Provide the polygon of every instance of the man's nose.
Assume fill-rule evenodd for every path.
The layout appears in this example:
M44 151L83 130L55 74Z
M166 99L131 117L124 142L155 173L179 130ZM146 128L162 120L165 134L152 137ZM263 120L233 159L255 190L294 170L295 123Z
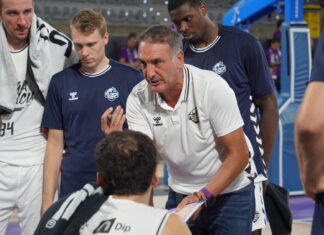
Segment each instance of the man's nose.
M147 78L151 78L155 76L156 72L155 71L155 66L151 64L148 64L146 68L146 76Z
M181 22L179 27L179 31L182 32L186 32L188 30L188 26L186 22Z
M26 17L23 15L19 15L18 18L17 24L20 25L25 26L27 22Z
M87 47L83 47L81 50L81 56L86 57L89 53L89 51Z

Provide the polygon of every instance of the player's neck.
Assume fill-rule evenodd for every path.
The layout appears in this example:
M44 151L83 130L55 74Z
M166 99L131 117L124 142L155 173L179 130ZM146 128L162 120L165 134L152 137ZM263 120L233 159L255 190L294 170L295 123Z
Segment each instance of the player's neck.
M105 56L100 62L100 63L92 67L86 67L81 64L81 66L82 70L86 73L94 74L102 71L109 65L110 60Z
M150 199L150 194L147 192L143 193L145 194L135 195L112 195L112 197L118 199L129 200L139 203L147 205L149 205Z
M170 107L174 108L178 102L179 99L183 88L184 76L183 72L181 73L179 73L179 78L172 88L164 93L165 94L160 93L160 94L163 99Z
M27 38L26 40L17 40L9 39L8 37L7 41L8 39L8 46L9 50L14 51L16 51L26 47L26 45L28 42Z
M193 46L197 48L202 48L206 47L212 43L213 43L216 38L218 35L218 25L214 24L213 22L209 22L206 26L206 28L200 39L195 42L192 42Z

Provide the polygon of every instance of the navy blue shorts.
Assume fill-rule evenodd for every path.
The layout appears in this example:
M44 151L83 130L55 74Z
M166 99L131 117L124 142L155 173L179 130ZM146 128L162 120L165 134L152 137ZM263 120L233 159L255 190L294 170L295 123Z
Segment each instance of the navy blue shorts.
M92 182L96 182L96 172L67 172L61 171L61 181L59 193L59 198L63 197L71 193L81 189L86 183Z
M252 221L254 217L255 211L254 188L254 184L251 184L237 191L220 195L214 198L208 199L207 206L202 209L198 217L195 221L189 221L188 225L193 235L220 235L227 234L225 235L251 234L252 226ZM185 195L179 194L171 190L170 190L166 207L168 209L175 208Z

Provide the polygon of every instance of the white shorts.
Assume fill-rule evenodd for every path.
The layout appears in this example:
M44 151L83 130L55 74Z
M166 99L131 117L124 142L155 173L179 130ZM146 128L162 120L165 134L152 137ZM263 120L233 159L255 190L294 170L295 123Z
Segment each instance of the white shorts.
M252 224L252 231L253 231L267 227L266 226L266 214L264 201L263 196L263 190L262 181L258 181L258 176L256 179L256 182L254 182L255 190L254 188L255 196L255 215Z
M43 171L43 164L28 166L19 166L11 165L0 161L0 234L5 234L9 220L15 208L16 208L21 229L23 235L32 235L37 227L41 214Z

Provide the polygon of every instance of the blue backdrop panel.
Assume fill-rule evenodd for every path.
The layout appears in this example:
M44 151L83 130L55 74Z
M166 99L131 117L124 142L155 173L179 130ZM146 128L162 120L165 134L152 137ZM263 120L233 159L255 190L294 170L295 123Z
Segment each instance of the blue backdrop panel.
M262 17L277 9L277 4L279 4L280 0L264 0L260 1L252 0L241 0L237 2L236 2L231 9L229 9L223 17L222 22L225 25L232 25L238 28L240 24L249 24L249 25L253 23Z
M285 22L299 22L303 21L303 0L239 0L227 11L223 18L222 23L225 25L231 25L236 27L248 29L250 25L264 16L270 13L275 10L281 11L284 7L285 17Z
M297 28L291 30L291 37L294 41L293 49L294 53L295 67L295 79L291 80L295 82L291 85L294 87L294 100L301 101L304 95L305 89L306 89L306 85L309 79L311 64L311 53L310 48L309 29L304 27Z
M279 150L282 152L283 181L282 184L291 191L298 191L302 190L302 186L300 182L299 171L295 150L294 143L294 128L295 116L298 108L301 102L294 102L287 106L287 107L280 115L280 119L282 131L282 136L281 134L282 142L282 149Z
M294 141L294 127L295 117L303 96L309 76L311 67L311 60L310 43L309 30L306 24L302 23L296 24L289 24L285 23L283 26L282 35L282 62L281 85L281 91L278 96L279 116L280 114L279 129L269 168L269 180L285 187L294 193L298 193L302 192L302 186L300 182L299 171L296 155Z

